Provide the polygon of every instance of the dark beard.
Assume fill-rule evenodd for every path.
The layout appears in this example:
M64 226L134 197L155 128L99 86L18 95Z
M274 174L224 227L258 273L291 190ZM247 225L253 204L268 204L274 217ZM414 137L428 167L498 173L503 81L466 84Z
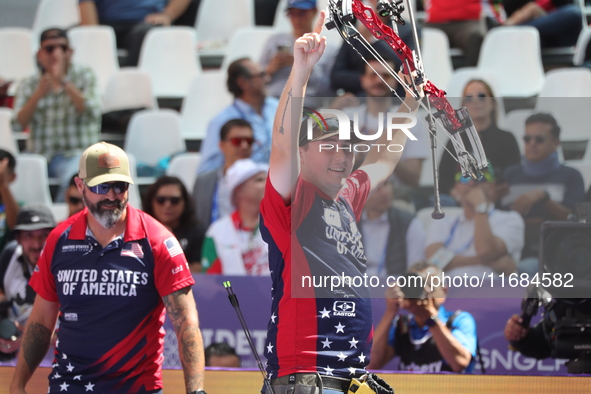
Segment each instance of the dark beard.
M84 203L94 217L104 228L109 229L113 228L116 223L120 220L127 205L129 199L121 200L104 200L100 201L96 204L92 204L86 197L86 188L83 192L83 199ZM116 209L105 209L104 206L116 206Z

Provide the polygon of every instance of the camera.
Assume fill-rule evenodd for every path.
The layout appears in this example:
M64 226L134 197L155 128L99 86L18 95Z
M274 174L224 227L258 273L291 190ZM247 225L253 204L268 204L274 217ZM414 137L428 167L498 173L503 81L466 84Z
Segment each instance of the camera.
M4 339L4 340L13 342L17 340L17 338L20 334L18 328L14 322L7 318L5 318L0 320L0 338ZM10 353L6 353L0 352L0 361L8 361L16 357L16 352Z
M541 305L544 309L542 321L538 324L542 325L543 337L547 344L552 358L561 358L570 360L566 363L568 373L577 374L591 374L591 299L581 299L553 298L543 289L531 286L522 302L522 325L528 328L532 317L536 314Z
M422 276L415 273L405 273L397 281L400 289L404 294L405 298L414 299L423 299L427 298L427 294L423 284ZM404 283L404 286L400 286L401 282ZM404 277L404 280L401 278Z
M540 235L539 273L542 286L555 298L591 298L591 241L591 203L577 204L575 215L572 221L547 221L542 224ZM544 279L549 278L549 282Z

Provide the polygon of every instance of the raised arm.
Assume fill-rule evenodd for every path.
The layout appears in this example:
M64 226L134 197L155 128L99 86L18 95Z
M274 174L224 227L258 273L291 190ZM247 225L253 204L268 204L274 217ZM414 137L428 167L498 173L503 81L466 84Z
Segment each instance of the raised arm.
M298 137L302 114L303 99L308 81L313 67L318 62L326 47L326 38L318 36L324 24L325 12L321 11L313 31L297 39L294 44L294 64L290 75L280 99L274 122L272 140L272 146L270 158L270 181L286 203L290 201L292 191L299 173L298 156ZM299 102L299 108L293 108L294 98Z
M190 287L186 287L168 295L163 297L163 301L169 318L173 325L178 340L179 354L183 370L186 388L186 392L189 393L204 388L204 355L202 337L199 326L197 310L194 298Z
M14 373L10 389L11 394L20 393L25 393L25 387L36 369L47 353L49 347L59 311L59 303L48 301L37 295L34 305L27 323L21 348L18 358L16 369Z

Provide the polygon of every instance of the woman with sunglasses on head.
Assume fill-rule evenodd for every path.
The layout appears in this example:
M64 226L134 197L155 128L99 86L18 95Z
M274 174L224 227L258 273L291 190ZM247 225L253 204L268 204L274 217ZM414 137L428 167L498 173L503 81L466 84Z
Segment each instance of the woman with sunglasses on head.
M521 154L516 140L512 133L502 130L497 126L498 110L497 103L490 85L481 79L473 79L466 84L463 93L462 105L466 107L479 134L480 139L488 160L492 165L496 174L502 174L505 168L520 163ZM441 193L450 194L455 182L455 176L459 167L448 151L444 151L439 166L440 183L439 184ZM506 188L498 178L492 198L496 201L498 195L506 192ZM450 140L446 146L449 151L455 152ZM462 135L464 143L469 146L466 134Z
M169 229L179 241L192 272L201 272L201 252L205 231L203 227L195 218L194 210L190 196L180 178L169 176L163 176L148 188L143 201L143 208L145 212L152 216Z

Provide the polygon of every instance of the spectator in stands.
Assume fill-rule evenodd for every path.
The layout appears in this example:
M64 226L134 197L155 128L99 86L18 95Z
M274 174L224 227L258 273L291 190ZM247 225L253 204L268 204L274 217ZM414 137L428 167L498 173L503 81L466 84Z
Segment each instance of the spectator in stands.
M224 162L222 167L198 175L194 185L193 194L193 198L197 220L207 226L218 219L227 215L231 214L233 210L226 184L223 180L228 169L235 162L240 159L250 158L254 142L253 133L251 126L246 120L240 119L232 119L225 123L220 130L220 137L219 148L223 155Z
M418 297L406 288L393 287L388 289L386 296L386 311L375 331L371 355L371 361L367 368L372 369L381 368L395 356L401 357L398 369L403 370L430 372L448 371L453 372L472 372L475 364L477 341L476 323L471 314L464 311L448 311L442 306L446 298L447 288L437 287L430 293L424 288L417 293L423 293ZM411 267L410 272L425 277L428 273L433 276L441 275L441 271L435 266L425 262L419 262ZM411 315L399 315L400 308L408 310Z
M410 213L392 205L394 198L394 185L391 178L375 189L368 199L361 217L359 229L362 235L367 262L366 274L370 275L384 277L388 275L397 275L402 274L414 263L424 260L425 238L425 233L421 222Z
M571 0L504 0L503 3L509 17L504 24L505 26L520 25L533 26L539 31L542 47L550 47L573 46L577 43L577 40L583 26L581 12L579 6Z
M278 104L277 98L266 96L265 81L265 73L258 64L247 58L241 58L231 63L228 69L227 87L234 97L233 103L224 109L209 122L205 139L201 147L201 162L198 172L200 174L223 167L224 157L219 147L221 127L228 121L232 119L244 119L250 123L256 143L252 146L252 159L259 163L268 163L270 158L271 138L274 117Z
M84 205L82 195L78 190L75 180L77 174L70 179L69 186L65 194L65 200L67 204L68 208L68 217L70 217L84 209Z
M362 87L367 97L365 103L359 106L342 109L350 118L354 120L354 115L358 114L358 126L361 133L370 135L375 134L380 127L379 120L381 115L383 122L382 129L385 133L388 112L395 113L398 107L394 105L393 93L384 81L391 87L395 89L398 85L395 79L381 63L375 60L369 60L369 65L365 66L365 71L361 79ZM414 188L418 186L423 160L430 155L428 133L423 129L422 122L409 130L418 140L407 139L401 158L396 167L394 173L398 196L403 196L400 189L401 183L408 187ZM357 152L355 159L356 164L363 163L366 153ZM395 64L388 59L388 63L392 68Z
M264 47L260 62L270 79L267 84L267 88L270 95L276 97L280 96L284 88L293 65L293 46L296 39L311 31L317 15L316 0L288 0L286 11L292 26L292 32L277 33L270 37ZM305 105L309 107L318 107L321 103L318 98L334 96L330 83L330 73L337 52L330 47L313 69L306 92Z
M205 352L205 366L208 367L241 368L241 358L237 354L234 348L224 342L219 342L217 343L213 343L206 347Z
M482 17L483 13L487 13L484 7L489 7L490 3L486 1L462 0L431 0L425 4L425 9L427 14L425 27L430 27L442 30L447 35L451 48L459 48L463 50L465 58L465 66L477 66L480 49L486 30L485 20Z
M537 260L539 249L539 235L542 221L551 220L566 220L570 214L574 212L575 205L583 200L584 194L584 182L580 173L575 169L561 164L558 155L558 149L560 142L560 128L553 116L546 113L539 113L530 116L526 121L524 140L525 144L524 160L521 164L515 165L506 169L504 177L509 186L508 194L501 199L501 206L516 211L525 219L525 246L522 253L523 260L519 266L520 271L532 274L536 272L538 267Z
M162 176L155 181L147 190L143 200L142 206L144 211L156 219L170 230L179 242L192 272L201 272L201 251L205 234L204 226L196 220L191 198L183 183L179 178L172 176Z
M495 209L491 197L492 188L495 181L493 169L489 167L484 173L483 178L478 182L462 176L461 172L456 173L456 183L451 193L461 206L463 211L447 214L442 220L433 220L427 231L426 252L427 259L442 269L449 276L462 275L466 273L470 275L479 275L490 272L505 273L514 273L523 247L524 227L523 219L518 213L511 211L503 211Z
M478 133L487 158L494 168L494 173L501 175L507 167L520 163L521 155L516 139L512 133L500 129L497 125L498 114L499 110L491 86L483 80L473 79L466 84L462 96L462 105L466 107ZM455 176L459 166L449 152L444 151L439 164L439 184L441 193L449 194L455 183ZM506 186L501 180L497 179L498 183L494 187L499 189L498 193L506 192ZM447 143L446 148L456 155L451 140ZM464 132L462 138L466 146L470 146L467 136Z
M57 198L60 202L72 176L77 173L80 155L89 146L99 141L101 122L101 101L96 77L90 68L71 63L72 50L69 46L68 36L64 30L53 28L44 31L41 35L37 59L40 70L39 74L26 78L20 83L16 96L14 112L18 122L23 128L30 127L29 145L32 152L42 154L48 159L48 167L49 177L58 177L60 189Z
M121 66L137 66L143 40L148 31L155 26L169 26L186 11L192 0L79 0L79 4L81 20L81 25L107 25L112 27L115 31L118 48L123 48L127 50L126 62Z
M259 226L260 205L264 192L268 169L268 165L256 163L250 159L242 159L235 162L227 171L226 180L229 194L235 209L233 213L214 222L207 231L203 249L202 260L203 269L209 274L240 275L269 275L268 252L268 246L262 239Z
M7 240L8 233L17 224L17 217L19 210L19 205L16 200L10 189L10 185L16 178L15 170L16 164L15 157L9 152L3 149L0 149L0 250L3 248Z
M30 205L24 207L18 214L17 223L13 230L16 240L8 243L0 256L0 306L0 318L7 318L16 324L20 332L24 332L25 326L31 312L36 292L27 284L35 268L47 237L56 224L55 220L49 208L43 205ZM8 341L0 338L0 353L13 354L20 349L22 336L18 336L16 341ZM3 315L4 310L7 314Z

